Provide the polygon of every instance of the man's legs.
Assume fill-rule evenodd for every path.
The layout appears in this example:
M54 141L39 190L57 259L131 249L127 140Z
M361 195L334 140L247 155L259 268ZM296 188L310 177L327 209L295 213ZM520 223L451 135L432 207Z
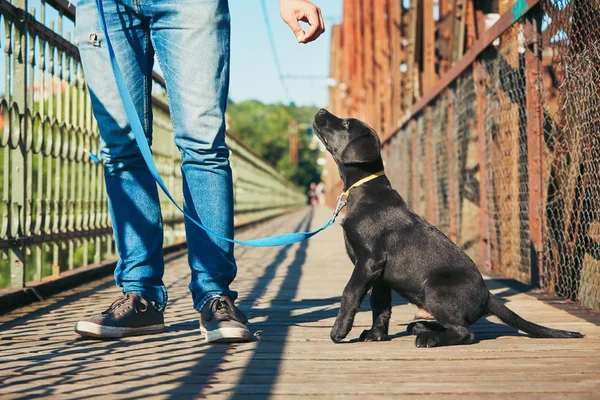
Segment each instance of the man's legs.
M150 4L143 3L141 7L150 19L151 37L166 81L174 130L175 141L182 154L184 205L187 213L207 226L213 231L225 237L233 237L233 187L228 148L225 143L225 113L229 84L230 20L227 0L175 2L157 0ZM233 252L233 244L210 236L186 218L186 231L189 263L192 271L192 277L190 285L195 309L200 312L201 328L209 342L232 342L252 340L252 336L246 325L246 316L232 304L238 295L229 287L236 275L237 270Z
M102 142L101 155L104 161L106 187L119 260L115 273L116 285L123 287L123 292L138 294L155 303L159 309L166 305L167 293L162 280L164 265L162 249L163 235L161 215L156 184L148 171L134 139L118 93L111 68L103 32L99 22L95 0L78 0L76 36L95 117L98 121ZM150 41L148 25L140 18L133 7L133 2L104 1L104 11L110 37L120 66L142 122L150 139L152 120L150 97L152 64L154 55Z
M233 188L228 148L225 143L225 125L224 116L227 100L229 80L229 40L230 34L228 0L170 2L158 0L150 3L141 2L141 8L150 20L151 36L167 86L176 144L181 151L185 210L189 215L199 220L212 230L226 237L233 237ZM237 273L232 244L210 236L186 218L186 232L192 276L190 287L195 309L201 311L204 305L212 298L224 295L234 300L238 294L228 288Z

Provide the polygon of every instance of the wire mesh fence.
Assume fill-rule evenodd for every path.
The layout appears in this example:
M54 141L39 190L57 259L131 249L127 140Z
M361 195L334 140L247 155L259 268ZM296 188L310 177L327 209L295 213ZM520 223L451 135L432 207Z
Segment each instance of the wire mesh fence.
M514 21L477 55L469 65L422 107L408 117L385 143L386 169L393 183L410 206L463 247L478 265L519 281L536 285L592 308L600 309L600 3L595 0L546 0L517 13L513 9Z
M544 181L547 191L545 206L546 219L544 248L546 265L543 276L544 286L567 298L576 299L586 306L600 308L600 177L600 4L593 0L559 1L546 1L542 3L545 13L544 22L547 26L542 36L544 52L544 79L543 89L546 94L543 104L546 150L544 166Z

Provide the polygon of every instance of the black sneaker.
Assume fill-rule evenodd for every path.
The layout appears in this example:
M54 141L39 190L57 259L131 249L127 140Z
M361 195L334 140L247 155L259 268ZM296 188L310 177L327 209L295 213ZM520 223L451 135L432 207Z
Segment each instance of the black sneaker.
M253 341L253 336L246 325L248 321L245 315L235 306L230 298L226 296L211 299L203 308L200 317L200 328L205 337L208 342L223 343L244 342Z
M164 320L163 313L157 310L150 302L139 295L132 293L127 293L112 303L110 307L99 316L77 322L74 328L75 332L83 336L99 338L118 338L126 336L161 333L164 329Z

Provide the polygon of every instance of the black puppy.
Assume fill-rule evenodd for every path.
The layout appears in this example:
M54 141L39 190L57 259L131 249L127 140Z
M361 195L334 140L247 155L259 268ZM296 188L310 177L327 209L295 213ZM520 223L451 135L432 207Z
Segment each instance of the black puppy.
M322 109L316 114L313 125L314 131L337 163L345 190L349 190L347 201L347 213L342 223L348 255L354 264L353 273L343 293L340 310L331 333L331 340L339 342L347 336L352 327L355 315L367 292L371 288L372 328L363 332L360 338L365 341L385 340L387 334L391 312L391 293L392 289L412 303L432 314L436 321L413 324L412 331L416 335L415 346L430 347L474 343L475 337L468 327L489 312L508 324L535 337L558 338L583 338L580 333L551 329L526 321L510 310L488 291L481 274L471 259L442 233L411 210L386 177L380 173L383 169L379 137L368 125L356 119L341 119Z

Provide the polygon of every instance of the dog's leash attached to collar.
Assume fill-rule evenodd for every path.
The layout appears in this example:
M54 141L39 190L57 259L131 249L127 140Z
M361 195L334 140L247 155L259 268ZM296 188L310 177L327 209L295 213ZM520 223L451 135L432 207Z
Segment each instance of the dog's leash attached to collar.
M385 171L381 171L374 174L368 176L358 181L352 185L344 192L338 196L337 201L336 208L333 215L332 219L334 222L340 211L347 205L347 199L351 190L381 176L385 175Z

